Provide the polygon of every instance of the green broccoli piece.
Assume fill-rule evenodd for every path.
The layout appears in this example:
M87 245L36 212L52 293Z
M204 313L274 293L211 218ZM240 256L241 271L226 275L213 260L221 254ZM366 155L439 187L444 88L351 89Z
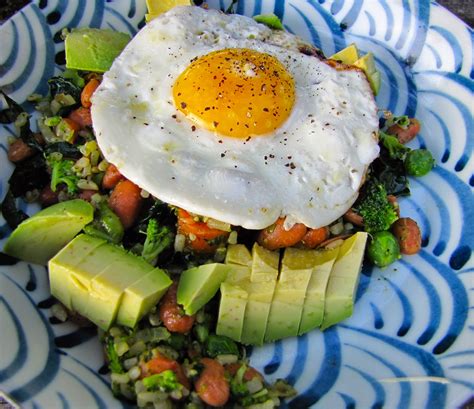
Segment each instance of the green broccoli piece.
M176 373L171 370L166 370L164 371L147 377L143 379L143 383L146 388L151 391L155 391L159 390L165 392L170 392L181 388L182 386L178 381Z
M404 160L406 156L411 149L400 143L397 137L392 135L386 134L380 131L379 134L380 139L384 147L388 150L390 158L393 159Z
M114 373L124 373L124 370L120 362L119 357L117 353L115 348L113 339L111 338L107 341L106 348L106 352L108 363L109 369Z
M394 222L399 218L397 214L396 209L392 203L388 200L386 190L383 184L382 184L375 179L371 179L366 183L363 195L356 204L355 208L356 212L362 216L364 223L365 230L369 233L373 233L388 230L392 224Z
M158 256L161 252L172 244L174 240L174 235L170 228L166 226L160 226L155 218L151 218L148 223L147 227L146 236L141 256L149 263L154 264Z
M56 192L58 184L64 183L67 187L68 193L75 193L78 191L77 182L79 181L79 177L74 173L73 168L74 162L71 160L57 159L51 155L46 159L51 168L51 181L50 186L52 191Z

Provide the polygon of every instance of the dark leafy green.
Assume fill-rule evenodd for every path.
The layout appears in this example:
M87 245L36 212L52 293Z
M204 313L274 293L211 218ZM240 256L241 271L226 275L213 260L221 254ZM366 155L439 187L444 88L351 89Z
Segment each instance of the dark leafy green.
M24 109L17 103L12 99L6 95L2 90L0 93L4 98L8 107L0 111L0 123L5 124L10 124L14 123L18 116L20 114L24 112Z
M66 117L74 110L75 110L81 106L81 104L79 103L75 103L77 104L74 104L63 106L58 110L57 115L62 117Z
M15 122L19 115L23 114L27 116L24 125L21 126L19 130L19 136L27 145L31 147L37 151L42 151L42 146L39 144L30 128L29 116L25 110L17 103L12 99L6 95L2 90L0 93L4 98L8 107L0 111L0 123L6 124L10 124Z
M52 77L48 82L50 90L51 97L54 98L58 94L63 94L72 96L76 102L80 102L81 89L75 84L73 80L66 78L58 76L59 77Z
M49 155L54 152L58 152L62 154L63 158L67 159L78 160L83 156L77 147L77 146L71 144L67 142L56 142L47 145L44 149L45 155Z
M95 217L93 222L84 228L84 232L95 237L101 238L116 244L120 243L124 234L124 228L118 216L109 208L105 202L100 202L95 213Z
M10 190L14 197L24 196L27 192L36 189L40 190L48 184L49 180L49 175L45 159L41 153L37 153L37 154L16 164L15 168L9 180Z
M29 216L24 212L20 209L18 209L17 205L16 200L12 192L9 190L1 204L1 211L3 216L7 223L10 228L15 229L22 221L26 220Z
M391 160L382 156L372 164L373 173L377 174L377 178L384 186L387 194L398 196L406 196L410 195L409 182L404 165L404 161L395 160Z
M380 132L380 140L382 144L388 152L390 158L394 160L404 160L406 156L411 149L400 143L397 137L387 134Z
M230 354L235 355L239 355L239 349L236 343L231 339L225 336L210 334L207 340L206 347L206 352L208 356L213 358L219 355Z

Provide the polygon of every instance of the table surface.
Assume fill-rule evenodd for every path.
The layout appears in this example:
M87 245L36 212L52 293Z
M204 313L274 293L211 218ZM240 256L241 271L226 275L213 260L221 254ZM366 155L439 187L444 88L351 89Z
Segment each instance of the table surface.
M438 0L438 3L445 7L465 22L472 28L474 24L474 0ZM29 2L29 0L4 0L0 6L0 22L1 22L7 19L18 10ZM0 409L9 409L13 408L0 397Z

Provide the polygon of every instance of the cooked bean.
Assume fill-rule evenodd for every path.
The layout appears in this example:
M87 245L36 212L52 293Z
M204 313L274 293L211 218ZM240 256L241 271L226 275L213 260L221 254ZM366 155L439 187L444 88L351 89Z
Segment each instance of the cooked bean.
M159 312L160 318L165 326L170 332L185 333L190 332L195 320L195 316L190 316L185 314L177 302L177 283L174 283L168 290L160 303Z
M393 125L387 129L387 133L396 136L400 143L405 144L414 139L419 132L421 127L419 121L414 118L410 118L410 122L408 126L404 128L397 124Z
M207 404L214 407L219 407L225 405L229 399L230 395L230 387L225 375L225 368L216 360L208 358L202 358L201 363L203 364L204 368L195 384L195 389L201 399Z
M33 155L34 149L28 145L21 139L16 139L13 143L9 145L8 154L8 158L10 161L15 163L24 160Z
M416 254L421 248L421 232L417 224L413 219L409 218L399 218L392 226L392 231L394 235L397 239L400 247L400 253L408 255Z

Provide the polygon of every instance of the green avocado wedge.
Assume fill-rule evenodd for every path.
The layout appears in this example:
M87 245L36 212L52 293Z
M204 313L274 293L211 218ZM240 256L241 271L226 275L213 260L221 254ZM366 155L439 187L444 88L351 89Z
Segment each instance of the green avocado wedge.
M114 322L133 328L138 322L159 300L172 282L164 271L148 263L144 259L128 252L124 249L100 239L82 233L75 238L50 260L48 264L51 294L71 310L75 311L87 318L103 330L107 330Z
M321 331L344 320L352 315L355 301L355 294L358 286L365 250L368 234L365 232L358 232L349 238L340 246L338 254L331 271L327 285L325 297L324 316L321 325Z
M7 254L28 262L44 265L60 250L69 242L89 223L93 220L93 216L94 210L92 205L85 201L80 199L76 199L68 201L62 202L49 207L37 213L24 221L12 232L5 245L3 251Z
M109 70L114 60L123 50L130 40L129 34L106 29L85 28L74 29L74 30L66 36L65 42L66 64L66 68L103 73Z
M186 314L190 316L194 314L213 298L218 291L221 283L226 279L228 271L232 268L225 264L214 263L202 265L185 270L181 275L179 282L177 293L177 300L178 304L182 305Z

